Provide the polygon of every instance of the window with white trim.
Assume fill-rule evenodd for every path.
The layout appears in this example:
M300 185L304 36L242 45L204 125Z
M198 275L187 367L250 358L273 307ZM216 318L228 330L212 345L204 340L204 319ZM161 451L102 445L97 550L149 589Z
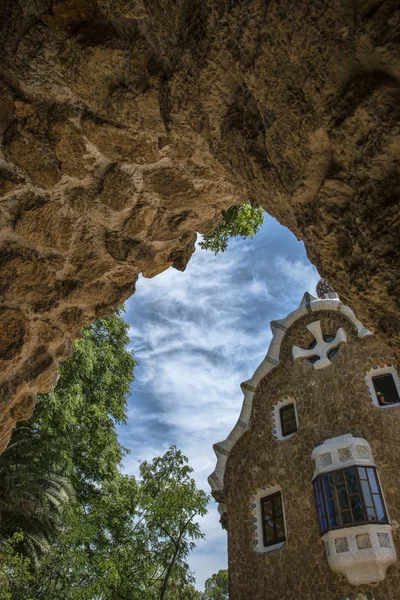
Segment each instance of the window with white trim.
M400 397L392 374L388 373L387 374L383 374L372 377L372 380L377 398L380 405L383 406L400 402Z
M280 491L262 498L261 501L261 510L263 534L263 539L264 547L271 546L284 542L286 538L284 521L282 495Z
M388 365L381 367L374 365L372 369L366 374L366 382L368 386L370 395L375 406L382 408L386 408L396 406L400 406L400 380L396 369L393 365Z
M251 512L254 534L254 548L256 552L265 553L278 550L285 544L286 538L286 524L284 506L282 494L280 486L276 485L272 485L256 491L252 497L251 508Z
M274 403L272 415L272 425L273 423L272 433L275 440L286 440L293 436L298 431L299 422L296 403L294 399L290 397L285 397L285 398Z

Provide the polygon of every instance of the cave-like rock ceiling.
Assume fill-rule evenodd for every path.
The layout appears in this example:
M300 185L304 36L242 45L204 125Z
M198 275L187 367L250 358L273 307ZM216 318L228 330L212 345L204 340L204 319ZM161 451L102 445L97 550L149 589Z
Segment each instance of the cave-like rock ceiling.
M36 392L47 392L56 384L58 364L69 356L81 326L109 313L133 293L138 272L149 278L172 266L183 271L194 249L196 232L211 233L218 223L223 209L251 198L304 241L309 257L366 326L399 346L400 322L398 309L400 104L400 10L398 0L66 0L2 0L0 7L0 128L2 140L0 171L0 286L1 300L0 359L2 378L0 397L0 446L4 447L16 420L27 418L33 409Z

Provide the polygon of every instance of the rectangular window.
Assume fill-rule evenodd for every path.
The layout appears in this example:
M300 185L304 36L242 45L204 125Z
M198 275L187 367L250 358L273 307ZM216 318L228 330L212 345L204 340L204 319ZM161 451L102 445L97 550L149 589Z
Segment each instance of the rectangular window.
M297 432L297 423L294 404L292 403L285 406L280 409L280 415L282 435L284 437L293 433Z
M354 467L344 469L321 475L315 479L313 483L321 534L329 530L367 523L389 522L375 468L369 467Z
M263 528L263 540L264 546L270 546L285 541L285 532L283 512L282 497L281 492L277 492L261 499L261 509Z
M388 374L378 375L372 378L372 380L378 401L381 406L392 404L400 402L400 397L393 377L390 373Z

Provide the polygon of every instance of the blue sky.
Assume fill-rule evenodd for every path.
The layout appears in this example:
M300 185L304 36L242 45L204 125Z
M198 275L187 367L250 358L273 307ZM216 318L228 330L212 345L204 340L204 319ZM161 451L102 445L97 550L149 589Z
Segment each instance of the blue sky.
M136 294L128 300L126 318L130 325L131 344L139 364L135 371L136 378L129 403L129 416L127 425L119 428L120 442L132 451L123 464L127 472L137 474L139 462L162 454L174 443L189 457L198 486L210 493L207 478L216 465L212 444L225 439L237 420L243 398L239 383L250 378L267 351L271 337L269 322L285 316L298 305L305 291L314 292L319 276L314 266L308 261L303 244L273 218L265 215L265 222L259 233L251 240L233 239L225 253L216 256L198 248L183 273L170 269L152 279L139 278ZM227 565L226 533L220 528L216 502L211 501L208 516L200 520L206 538L191 555L189 563L196 576L197 588L202 589L206 578Z

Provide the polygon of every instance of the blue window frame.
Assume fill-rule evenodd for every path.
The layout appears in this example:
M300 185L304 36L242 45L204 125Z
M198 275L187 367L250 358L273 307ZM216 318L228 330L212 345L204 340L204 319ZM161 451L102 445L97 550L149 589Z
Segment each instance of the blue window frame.
M319 475L313 482L318 517L321 535L331 529L335 529L368 523L388 523L388 518L376 471L374 467L359 467L355 466Z

